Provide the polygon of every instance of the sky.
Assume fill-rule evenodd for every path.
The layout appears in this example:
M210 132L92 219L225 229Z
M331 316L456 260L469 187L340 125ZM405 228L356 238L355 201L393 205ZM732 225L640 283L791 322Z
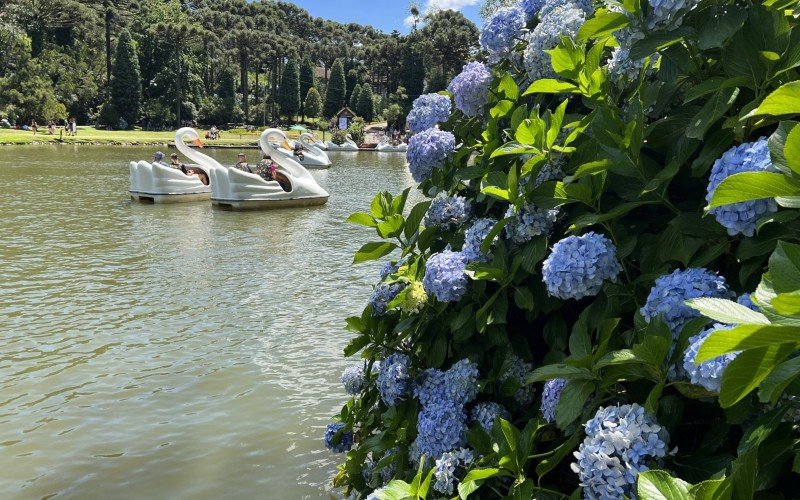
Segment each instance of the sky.
M352 22L365 25L370 25L386 33L390 32L395 29L402 33L408 33L410 29L408 22L410 0L379 0L375 1L355 0L287 0L305 9L314 17L320 17L344 23ZM419 7L423 13L430 8L432 3L441 8L450 8L458 10L480 27L481 21L479 14L480 0L417 0Z

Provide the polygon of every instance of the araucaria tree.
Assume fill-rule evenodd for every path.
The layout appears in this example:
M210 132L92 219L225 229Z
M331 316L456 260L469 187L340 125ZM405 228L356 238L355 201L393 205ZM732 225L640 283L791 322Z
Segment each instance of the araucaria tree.
M796 498L800 453L800 119L800 30L796 0L650 0L644 1L524 0L494 11L479 36L485 62L467 62L447 86L447 92L416 96L407 123L412 132L405 159L420 193L379 193L366 210L347 219L369 229L374 238L355 253L354 263L384 260L362 313L345 320L354 337L343 352L354 360L341 376L343 392L351 396L321 437L328 450L347 454L334 481L348 497L373 499L446 498L638 500Z
M322 111L322 101L319 92L313 87L311 87L308 92L304 101L305 114L308 118L313 119L318 118Z
M359 97L361 93L362 89L362 84L356 84L351 94L349 102L349 107L355 112L357 112Z
M290 59L285 65L280 84L278 96L278 103L282 114L290 121L297 114L300 109L300 86L298 69L294 61Z
M120 34L117 45L116 57L112 72L111 89L111 102L121 118L131 126L138 121L142 94L139 64L135 43L128 30L124 29Z
M323 112L324 118L331 118L345 105L346 85L344 67L342 61L338 59L333 63L326 91L325 102Z
M368 83L364 83L358 96L356 113L364 119L366 123L370 123L374 119L375 111L372 88Z

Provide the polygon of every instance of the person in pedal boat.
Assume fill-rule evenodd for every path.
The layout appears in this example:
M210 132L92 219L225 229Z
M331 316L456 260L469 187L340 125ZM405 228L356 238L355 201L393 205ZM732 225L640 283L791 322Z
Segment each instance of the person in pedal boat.
M169 166L164 160L164 153L160 151L157 151L154 155L154 163L156 163L166 167L170 167Z
M252 168L248 165L245 153L239 153L237 156L237 162L235 168L246 172L253 173Z

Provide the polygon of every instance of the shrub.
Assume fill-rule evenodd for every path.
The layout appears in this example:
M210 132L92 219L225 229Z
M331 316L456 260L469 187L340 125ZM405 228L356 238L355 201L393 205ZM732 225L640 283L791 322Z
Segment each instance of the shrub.
M348 220L374 230L379 237L356 252L354 263L386 259L371 302L361 315L346 319L354 336L344 355L360 357L365 369L402 360L402 397L384 398L386 376L368 375L337 417L354 442L333 483L360 498L435 498L440 494L494 498L710 498L793 497L790 475L797 471L800 404L800 337L797 333L800 281L800 126L777 118L800 115L800 33L788 2L632 1L594 5L586 1L546 0L498 10L480 39L492 62L486 69L470 66L449 85L454 104L447 116L437 116L412 137L408 153L410 168L426 200L406 210L409 193L378 193L367 212L354 213ZM445 375L464 366L476 368L453 393L469 397L450 399L432 390L447 387Z

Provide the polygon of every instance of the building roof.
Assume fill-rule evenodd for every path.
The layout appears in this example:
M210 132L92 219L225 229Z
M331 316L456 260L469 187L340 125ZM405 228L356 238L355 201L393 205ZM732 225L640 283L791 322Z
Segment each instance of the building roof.
M356 115L349 107L345 107L340 110L340 111L336 113L336 117L346 116L355 117Z

